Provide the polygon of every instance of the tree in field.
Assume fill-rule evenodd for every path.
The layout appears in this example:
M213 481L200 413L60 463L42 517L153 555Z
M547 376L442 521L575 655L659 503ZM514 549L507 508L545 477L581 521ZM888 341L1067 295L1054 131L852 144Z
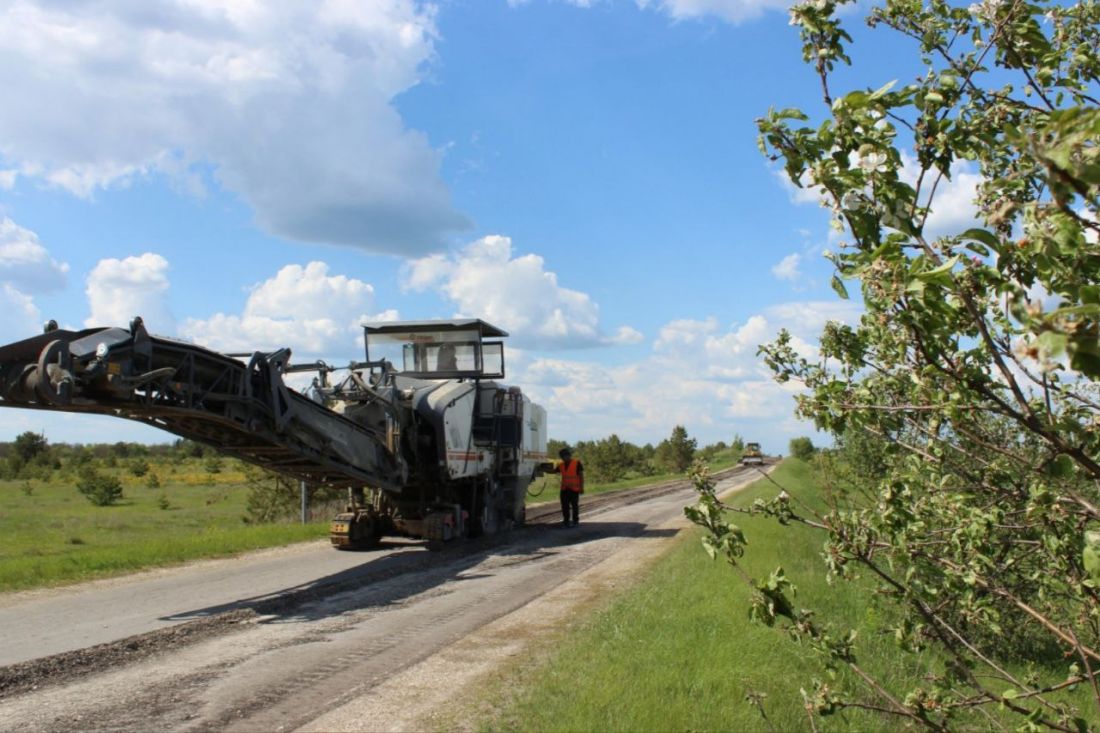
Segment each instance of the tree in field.
M140 477L144 476L149 472L150 468L148 461L143 458L139 457L133 459L128 466L130 473L136 477Z
M48 451L48 442L44 435L28 431L17 436L13 445L13 453L19 460L23 464L31 463L37 457L44 454Z
M791 439L789 442L789 451L792 456L801 460L808 460L812 458L816 450L810 438L804 436Z
M91 467L87 467L82 470L77 483L77 489L82 494L92 503L97 506L111 506L123 497L123 489L118 478L109 474L102 474Z
M587 444L581 457L586 473L591 480L599 482L614 482L622 479L631 467L628 443L624 443L615 433L607 438Z
M895 0L870 10L869 25L897 37L892 48L909 50L925 71L915 82L873 78L868 89L838 90L833 70L849 62L847 35L835 0L809 0L791 9L807 61L819 79L824 105L811 116L799 110L772 111L758 123L763 151L783 164L792 183L818 190L843 241L830 258L837 270L833 285L840 298L858 286L866 310L857 328L830 323L822 335L819 362L799 357L786 334L761 350L780 381L797 380L806 386L797 411L838 438L837 460L867 447L870 458L829 473L829 511L815 513L786 492L756 507L785 523L801 522L823 530L827 572L840 579L857 573L876 582L867 604L885 602L892 632L903 652L930 650L936 660L928 677L910 686L872 678L862 669L852 633L796 607L782 569L755 583L754 617L770 625L779 621L831 668L848 667L859 682L848 689L820 682L806 685L807 707L820 716L854 706L871 707L910 725L938 730L971 727L1077 730L1100 718L1100 259L1098 212L1100 208L1100 4L984 0L969 6ZM688 514L707 529L707 547L737 566L746 541L701 479L702 501ZM951 181L967 173L978 176L976 224L951 231L937 229L936 213L959 203L943 199ZM1081 710L1062 693L1078 685L1091 701Z
M695 438L689 438L687 431L682 425L676 425L669 438L661 442L656 448L655 457L656 461L668 470L676 472L684 472L691 464L696 450L697 442Z
M7 456L6 467L0 467L0 475L5 475L13 479L18 478L36 478L47 479L54 468L60 465L52 454L51 449L45 436L27 430L16 437Z

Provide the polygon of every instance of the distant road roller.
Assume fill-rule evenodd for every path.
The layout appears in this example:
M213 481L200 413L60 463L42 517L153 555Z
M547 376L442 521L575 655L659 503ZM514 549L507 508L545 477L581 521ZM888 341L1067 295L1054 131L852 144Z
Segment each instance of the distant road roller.
M764 459L760 444L756 442L749 442L746 445L740 461L741 465L763 465Z

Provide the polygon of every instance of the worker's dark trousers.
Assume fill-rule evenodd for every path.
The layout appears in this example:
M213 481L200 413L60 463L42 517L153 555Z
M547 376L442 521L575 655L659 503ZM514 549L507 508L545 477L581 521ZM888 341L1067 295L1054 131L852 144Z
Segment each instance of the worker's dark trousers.
M560 490L560 500L563 518L564 523L577 523L579 520L579 493L568 490Z

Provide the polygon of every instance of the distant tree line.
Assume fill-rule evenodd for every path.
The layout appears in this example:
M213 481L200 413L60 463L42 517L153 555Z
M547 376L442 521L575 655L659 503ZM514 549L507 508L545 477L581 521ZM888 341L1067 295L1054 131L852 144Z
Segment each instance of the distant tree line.
M68 481L94 505L111 506L123 498L123 481L132 486L137 478L148 488L159 489L167 475L179 472L204 475L211 485L225 469L243 474L243 483L249 490L245 522L265 522L296 517L300 502L298 482L220 455L215 449L182 438L171 443L151 445L123 441L88 445L49 442L43 434L27 431L11 442L0 442L0 480L23 481L25 494L33 492L33 482ZM663 474L685 472L696 458L711 461L718 459L738 460L745 445L742 437L736 434L731 442L719 441L700 448L683 425L675 426L668 437L656 444L636 445L613 434L603 439L583 440L571 445L574 455L584 463L589 481L604 483ZM321 487L309 487L311 503L334 503L342 499L342 493ZM547 448L553 458L567 443L552 438Z
M697 439L690 437L684 425L675 425L669 437L655 445L648 443L640 446L622 439L616 433L598 440L583 440L569 446L575 457L584 464L586 475L591 482L610 483L626 479L643 477L666 473L684 473L696 458L711 461L720 457L739 458L744 448L744 440L737 434L729 445L722 440L699 449ZM567 442L552 438L548 443L548 452L552 458L556 458L561 448L566 447Z
M28 431L21 434L12 442L0 442L0 480L48 480L56 472L71 474L86 466L101 468L122 468L139 477L147 475L151 462L180 464L189 459L201 460L205 469L212 474L220 472L224 459L213 449L190 440L178 439L172 443L151 445L129 442L121 442L87 445L60 443L50 444L44 435Z

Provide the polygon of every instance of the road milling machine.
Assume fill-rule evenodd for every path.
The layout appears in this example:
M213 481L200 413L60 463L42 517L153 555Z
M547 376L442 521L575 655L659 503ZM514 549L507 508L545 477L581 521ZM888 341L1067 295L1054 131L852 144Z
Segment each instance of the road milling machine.
M504 331L477 319L365 324L365 359L337 368L320 361L292 365L290 349L225 355L194 344L150 334L139 317L127 328L94 328L78 331L61 330L51 321L42 335L0 347L0 406L110 415L142 422L207 445L219 451L308 484L348 488L349 506L331 522L332 545L350 550L374 546L384 534L439 540L493 534L525 521L524 500L529 483L546 467L546 412L515 387L504 386ZM303 392L289 387L288 380L306 383L313 380Z

